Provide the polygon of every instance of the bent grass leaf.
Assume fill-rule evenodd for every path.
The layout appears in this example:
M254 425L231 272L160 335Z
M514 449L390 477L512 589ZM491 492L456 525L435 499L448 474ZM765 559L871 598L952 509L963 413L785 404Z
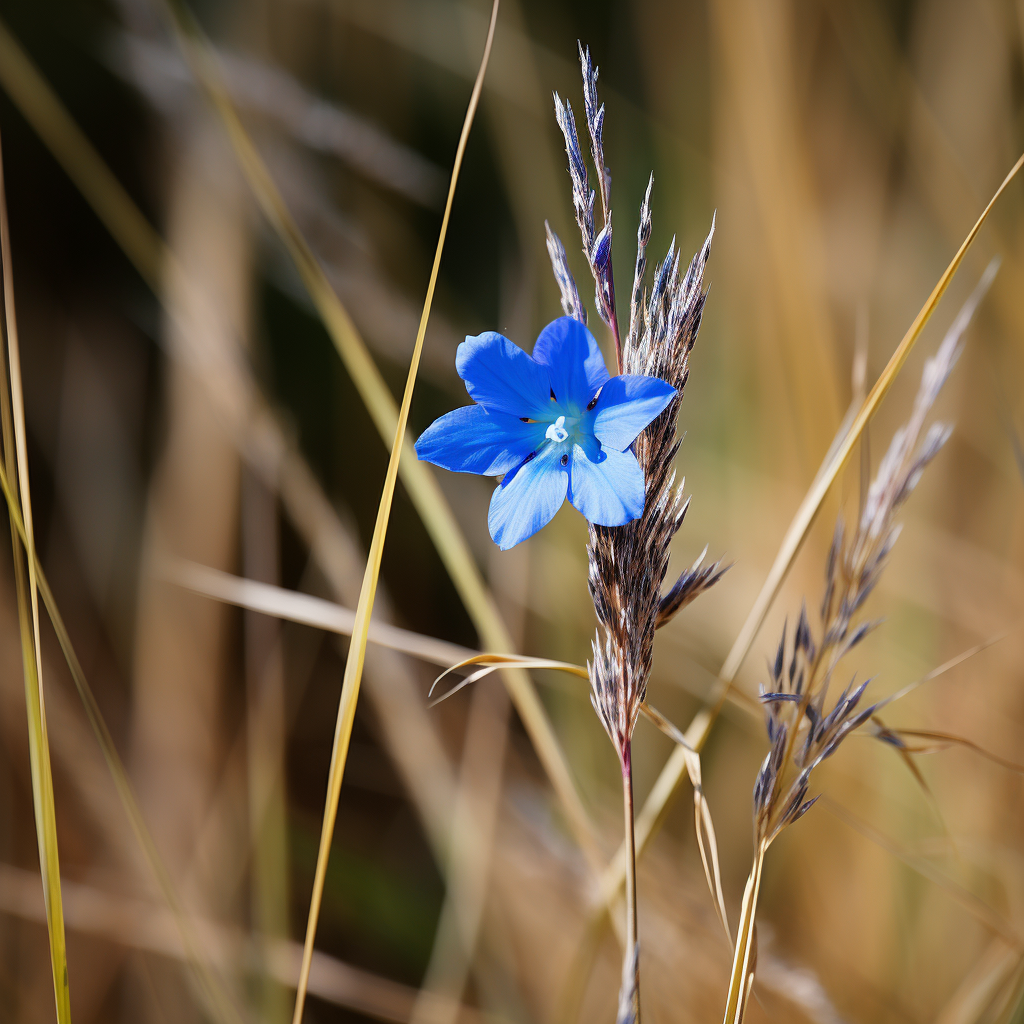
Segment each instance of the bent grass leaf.
M181 279L184 275L174 256L105 163L0 18L0 83L159 300L164 301L162 278L165 268ZM250 153L256 165L241 161L265 213L288 247L328 331L382 436L389 444L397 422L397 408L355 328L294 223L239 123L239 134L231 137L242 154ZM494 649L512 649L512 640L481 577L452 511L429 469L416 460L408 437L400 467L402 479L484 643ZM594 871L604 868L595 832L576 789L564 755L532 683L524 673L510 668L506 673L506 685L573 832ZM221 112L234 116L227 102Z
M328 781L328 790L292 1023L298 1024L302 1019L320 907L341 787L359 693L371 614L377 587L382 556L406 433L406 428L426 330L457 183L468 138L478 103L494 36L499 0L494 0L484 51L460 135L435 255L389 458L386 476L359 596L343 680ZM240 128L233 111L228 107L226 122L235 135Z
M22 549L12 516L12 541L28 724L30 764L35 821L58 1024L70 1024L70 995L52 776L43 687L37 576L34 559L28 558L28 586L27 593ZM4 455L8 474L18 480L26 530L24 550L34 550L20 358L14 302L12 261L2 158L0 154L0 245L9 377L6 368L0 383Z
M697 750L701 749L726 699L732 684L831 486L848 459L856 443L905 362L995 204L1024 164L1023 154L1013 166L991 198L937 283L854 417L841 441L833 446L791 522L766 580L720 671L717 683L707 703L692 720L685 734L688 742ZM680 748L674 752L665 765L640 812L637 822L637 847L641 854L660 824L686 770L684 751ZM603 891L618 891L624 880L625 866L624 853L620 847L602 882Z
M399 413L392 396L349 315L335 293L317 259L293 219L223 87L212 52L185 7L176 0L166 0L186 58L222 120L241 167L267 219L282 240L334 344L385 443L390 447L399 423ZM414 454L414 438L403 429L398 468L402 481L486 647L512 650L512 639L479 573L458 523L433 474ZM543 768L563 806L569 825L594 871L602 870L603 862L596 836L547 715L528 676L510 669L504 679Z
M124 810L148 865L175 920L186 959L195 975L199 989L213 1018L228 1024L240 1024L241 1019L228 994L224 982L213 973L169 873L162 860L146 824L126 771L73 646L69 634L35 550L26 546L27 554L34 563L41 595L90 724L105 760ZM17 500L4 467L0 463L0 487L7 505L13 528L22 544L26 544L26 534Z
M889 731L902 739L907 738L927 741L915 745L905 744L903 749L912 754L926 754L940 752L958 746L971 751L999 766L1018 775L1024 775L1024 765L1011 761L996 754L967 738L951 733L941 731L897 728L890 728Z

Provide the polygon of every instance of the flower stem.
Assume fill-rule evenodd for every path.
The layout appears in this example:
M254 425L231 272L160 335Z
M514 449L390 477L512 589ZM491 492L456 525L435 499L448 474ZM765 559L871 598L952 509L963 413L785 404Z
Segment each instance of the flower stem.
M624 955L631 960L638 938L638 929L634 808L631 760L631 741L627 740L623 751L622 766L626 860L625 898L626 902L626 939ZM639 1022L639 988L637 984L636 1009Z

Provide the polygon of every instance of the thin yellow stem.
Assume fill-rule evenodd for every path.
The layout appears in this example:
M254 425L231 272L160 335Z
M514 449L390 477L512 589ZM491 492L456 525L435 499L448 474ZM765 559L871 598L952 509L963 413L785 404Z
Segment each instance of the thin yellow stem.
M383 550L405 437L408 417L457 182L470 130L478 104L495 30L499 0L494 0L483 56L468 107L457 149L448 194L426 296L399 414L377 517L357 606L354 626L343 681L329 774L328 791L292 1024L301 1024L312 961L313 948L344 771L359 693L372 609L376 592Z
M750 982L752 974L752 957L756 958L756 944L755 919L764 857L768 844L760 840L756 848L752 868L745 888L725 1011L722 1024L742 1024L751 987Z
M28 591L26 595L25 567L17 534L12 522L12 538L26 696L33 798L58 1024L70 1023L70 999L52 776L43 687L37 574L34 559L28 557ZM5 380L0 382L3 393L3 430L4 452L9 474L16 475L20 490L20 504L26 537L24 550L34 552L33 526L28 473L26 432L17 327L14 302L12 260L5 189L0 155L0 247L10 391L9 403Z
M1013 166L980 215L892 355L839 444L825 460L792 521L761 591L728 654L705 706L697 713L685 733L689 746L701 751L726 700L734 680L832 484L846 463L854 446L901 369L994 205L1024 165L1023 154ZM640 811L637 830L641 855L663 819L687 769L686 748L677 747L666 763ZM622 885L624 866L621 848L602 877L599 890L610 902Z

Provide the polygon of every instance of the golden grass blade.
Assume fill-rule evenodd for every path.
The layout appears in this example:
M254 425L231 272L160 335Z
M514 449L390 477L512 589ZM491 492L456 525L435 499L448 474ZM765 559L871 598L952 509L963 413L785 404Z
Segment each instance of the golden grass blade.
M751 987L756 956L756 932L755 919L766 844L762 842L756 847L752 868L745 888L729 986L723 1024L742 1024Z
M175 559L156 567L156 572L169 582L207 597L253 611L347 636L351 635L355 621L355 611L329 600L244 578L183 559ZM453 643L371 619L367 636L370 642L416 657L431 664L447 667L455 662L461 663L476 656L477 652Z
M25 687L34 811L58 1024L69 1024L71 1018L69 984L53 788L43 686L37 578L35 560L28 558L28 591L26 595L24 564L18 535L12 524L13 561L15 572ZM24 412L18 339L14 302L12 260L2 159L0 153L0 243L9 379L5 370L1 381L3 446L8 473L19 481L26 531L25 550L34 551Z
M483 55L464 121L457 149L437 246L397 424L382 495L356 611L351 643L346 663L328 781L328 791L292 1024L300 1024L302 1019L320 907L341 787L358 697L372 610L406 429L424 339L457 183L468 138L478 104L492 44L500 0L494 0Z
M646 701L641 704L641 710L656 727L687 752L686 764L694 795L695 831L706 880L720 923L732 948L732 939L722 885L716 835L709 807L703 789L700 756L689 744L684 734L670 721Z
M123 807L148 865L175 920L185 954L196 976L199 988L213 1017L228 1024L240 1024L241 1019L222 982L212 973L205 956L200 954L200 945L169 873L164 865L146 824L125 769L77 655L47 579L34 549L25 549L35 566L39 589L81 700L110 772ZM0 486L7 504L13 528L22 544L26 544L26 533L16 498L4 468L0 464Z
M1024 164L1023 154L1011 169L984 209L897 347L886 366L873 386L842 441L833 453L824 472L819 474L798 510L789 528L763 587L723 666L720 677L729 684L734 679L785 577L809 530L832 483L844 466L861 434L895 379L996 202Z
M897 375L996 202L1024 164L1023 154L1011 169L982 212L894 352L841 441L832 452L823 469L816 477L793 519L763 587L724 663L707 705L698 712L686 730L686 739L697 750L701 749L762 623L829 489L848 459L858 439ZM662 820L686 769L684 751L680 747L671 756L656 781L637 819L637 846L641 853ZM621 847L602 880L602 892L614 894L623 883L625 863Z
M187 61L221 116L241 167L267 219L283 241L330 336L385 443L389 445L396 432L399 415L392 396L356 328L291 215L232 104L219 75L213 55L187 10L176 0L167 0ZM486 648L511 651L514 646L491 595L487 591L461 530L430 469L415 456L413 436L405 432L399 469L402 480ZM569 825L594 870L601 870L602 860L594 829L580 798L563 753L533 685L524 673L510 669L505 675L507 687L540 760L563 806Z
M162 300L161 269L166 263L179 275L171 252L100 157L0 18L0 83L71 179L152 290ZM255 166L241 160L266 215L278 229L341 356L360 391L382 435L389 443L398 420L395 404L355 328L291 218L240 124L232 140L255 160ZM402 478L486 647L511 650L514 644L491 596L486 589L453 514L429 469L412 455L399 463ZM566 815L567 822L595 872L603 868L594 828L583 806L565 758L536 691L526 674L511 668L505 674L506 686ZM412 453L412 439L407 440L406 453ZM223 110L233 116L229 102Z

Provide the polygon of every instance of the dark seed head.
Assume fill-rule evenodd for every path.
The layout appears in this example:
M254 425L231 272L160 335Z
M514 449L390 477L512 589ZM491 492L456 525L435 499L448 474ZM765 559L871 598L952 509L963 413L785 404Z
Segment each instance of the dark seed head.
M568 463L569 459L567 452L561 456L561 465L565 467Z

